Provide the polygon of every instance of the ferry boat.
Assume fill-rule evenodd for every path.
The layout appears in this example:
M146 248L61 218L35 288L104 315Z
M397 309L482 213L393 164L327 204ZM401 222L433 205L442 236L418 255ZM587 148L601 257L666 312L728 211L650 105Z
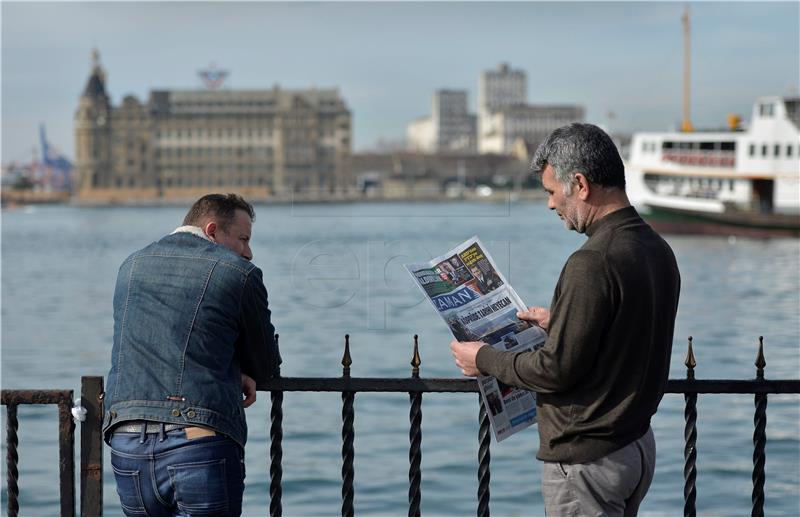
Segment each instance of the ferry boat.
M626 164L627 188L630 199L652 226L665 233L721 234L758 237L781 236L800 236L800 97L773 97L759 97L754 104L751 120L746 130L739 129L735 120L728 131L655 132L636 133L632 138L629 160Z

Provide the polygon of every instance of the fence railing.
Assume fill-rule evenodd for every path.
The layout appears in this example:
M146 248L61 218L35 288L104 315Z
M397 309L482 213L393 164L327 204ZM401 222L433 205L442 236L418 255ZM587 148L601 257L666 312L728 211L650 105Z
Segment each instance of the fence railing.
M350 376L351 362L349 336L345 336L342 376L334 378L302 377L281 377L259 386L257 390L270 392L270 516L282 516L282 483L283 393L288 392L340 392L342 397L342 516L354 515L354 398L360 392L409 393L409 469L408 516L420 516L422 461L422 398L425 393L479 393L475 379L420 378L419 373L421 362L415 335L411 365L411 378L363 378ZM686 379L669 379L666 392L684 395L685 404L684 451L684 516L696 516L697 438L697 398L699 394L754 394L754 404L752 516L763 516L765 475L766 415L768 394L800 394L800 380L768 380L764 378L763 339L759 338L755 380L697 380L694 374L696 363L690 336L685 364L687 368ZM2 404L7 406L7 467L8 515L14 517L18 514L17 406L21 404L57 404L59 408L59 440L61 496L61 516L72 516L75 512L74 461L74 426L70 413L73 391L2 390ZM81 516L98 516L102 514L102 440L100 429L103 412L103 381L101 377L83 377L81 404L87 411L86 419L81 425ZM479 423L477 452L478 466L477 516L488 516L490 512L490 422L484 405L478 396L479 406L478 417Z

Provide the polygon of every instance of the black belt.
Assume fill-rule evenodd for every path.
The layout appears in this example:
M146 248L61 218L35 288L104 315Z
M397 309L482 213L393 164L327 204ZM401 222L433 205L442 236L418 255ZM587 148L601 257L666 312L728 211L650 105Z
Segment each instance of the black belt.
M112 433L142 433L143 426L145 426L145 434L157 434L161 432L163 424L163 428L164 432L181 429L183 429L187 426L183 424L172 424L153 422L132 422L128 423L124 423L117 426L112 430Z

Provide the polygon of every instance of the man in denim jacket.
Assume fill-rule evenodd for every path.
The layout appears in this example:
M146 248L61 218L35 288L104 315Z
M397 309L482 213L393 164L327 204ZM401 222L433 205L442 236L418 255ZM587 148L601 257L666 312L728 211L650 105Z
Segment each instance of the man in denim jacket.
M103 432L112 450L112 464L122 507L125 515L240 515L245 477L243 455L247 432L244 410L256 400L256 385L278 375L281 359L274 336L261 270L251 263L252 255L249 243L254 215L253 207L237 195L210 194L199 199L188 213L181 228L129 256L120 267L114 298L114 335L111 369L108 378Z

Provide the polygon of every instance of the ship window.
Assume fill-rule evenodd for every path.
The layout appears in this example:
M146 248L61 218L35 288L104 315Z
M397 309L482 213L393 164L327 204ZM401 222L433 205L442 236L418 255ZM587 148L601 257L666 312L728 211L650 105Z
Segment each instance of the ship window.
M777 157L780 155L780 146L779 144L775 144L774 147L774 156Z
M674 143L670 141L668 141L662 143L662 148L665 149L671 149L674 147Z
M721 150L724 151L735 151L735 142L722 142L721 145Z
M786 155L787 157L791 157L793 153L793 148L791 144L787 144L786 149Z
M756 145L754 144L750 144L749 149L749 155L752 156L750 157L755 156L756 149Z
M762 151L761 153L763 157L767 156L768 152L768 146L766 145L762 145Z
M765 103L767 104L761 104L760 107L760 116L765 117L772 117L774 108L773 104L769 103Z
M701 142L700 145L700 150L713 150L714 148L714 143L712 142Z

